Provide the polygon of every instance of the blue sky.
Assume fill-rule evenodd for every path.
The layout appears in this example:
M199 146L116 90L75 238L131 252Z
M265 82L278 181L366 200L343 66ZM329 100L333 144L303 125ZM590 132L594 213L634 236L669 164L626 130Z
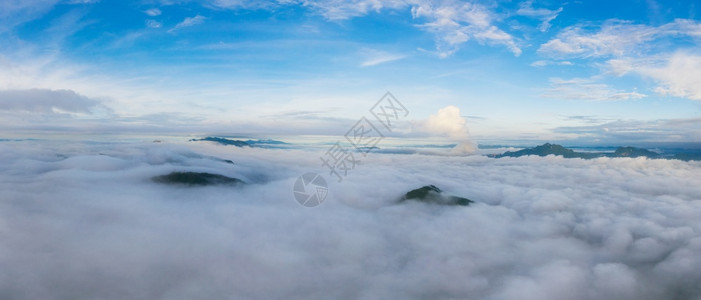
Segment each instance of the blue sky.
M427 129L424 122L444 107L455 106L466 120L471 137L478 142L521 141L564 141L575 143L701 142L701 23L697 18L701 10L694 1L499 1L357 0L345 1L314 1L292 0L264 1L228 0L190 1L165 0L131 1L101 1L12 0L0 2L0 114L6 134L61 131L81 133L219 133L263 135L342 134L387 91L391 91L412 113L396 136L447 136L451 133Z

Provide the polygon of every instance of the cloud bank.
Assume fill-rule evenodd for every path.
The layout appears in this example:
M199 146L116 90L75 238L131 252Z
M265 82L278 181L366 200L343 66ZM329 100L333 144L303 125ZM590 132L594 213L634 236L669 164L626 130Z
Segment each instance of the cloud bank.
M460 109L455 106L448 106L441 109L435 115L431 115L425 122L423 130L433 135L443 136L447 137L453 142L457 144L451 151L451 153L458 154L467 154L475 152L476 146L469 136L467 125L467 121L460 113Z
M87 114L100 105L100 102L81 95L71 90L27 89L29 90L0 90L0 111L20 112L41 113L80 113Z
M575 78L571 79L551 78L550 83L551 85L542 96L547 98L551 98L571 100L608 101L632 100L645 98L647 95L634 91L625 91L617 90L607 84L596 81L590 78Z
M560 59L578 59L599 60L605 72L597 77L612 75L619 76L634 74L657 83L657 87L650 89L662 96L672 96L701 101L701 75L698 70L701 63L701 57L697 51L701 36L701 25L698 21L690 19L676 19L675 21L657 26L653 26L618 20L609 20L598 26L587 24L578 24L565 28L554 37L539 47L538 53L544 56ZM593 98L603 100L607 98L620 99L626 98L630 99L640 98L645 95L635 92L614 92L606 84L579 84L574 89L587 89L586 94L594 94ZM559 97L568 98L572 91L558 92L555 86L552 90ZM676 41L684 45L670 49L669 45ZM586 95L575 90L574 94Z
M329 198L321 206L311 209L299 206L290 192L296 177L308 170L319 170L318 153L312 151L233 148L202 143L172 144L68 143L64 141L0 142L0 271L0 298L82 299L167 298L291 298L319 299L338 298L601 299L695 299L700 297L701 205L701 163L668 160L612 159L578 160L551 156L492 159L480 156L452 157L370 154L341 184L331 183ZM253 183L242 188L184 188L155 184L149 178L175 170L210 172L243 179ZM446 207L415 203L396 204L396 200L408 190L432 183L449 192L478 201L471 207ZM233 159L235 166L212 158Z

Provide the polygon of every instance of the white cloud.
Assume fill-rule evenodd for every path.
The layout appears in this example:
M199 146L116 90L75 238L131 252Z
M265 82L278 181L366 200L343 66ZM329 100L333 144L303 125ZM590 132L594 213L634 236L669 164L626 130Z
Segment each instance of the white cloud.
M184 28L194 26L200 24L202 24L207 18L203 16L199 15L197 15L193 17L188 17L186 18L181 22L176 25L176 26L169 30L169 32L171 32Z
M30 21L43 15L50 11L59 1L57 0L5 0L0 2L0 33L10 29L20 24Z
M606 72L612 75L618 76L622 76L627 74L631 72L634 68L634 64L636 64L635 60L631 58L617 58L615 59L611 59L606 62L605 66Z
M58 112L75 113L90 113L93 108L99 105L99 101L94 100L78 94L71 90L29 89L31 90L0 90L0 111L32 112L33 113L54 113Z
M75 133L78 129L82 132L94 130L100 127L105 128L115 125L113 119L114 115L113 110L98 100L86 97L71 90L29 89L25 90L0 90L0 127L7 129L6 135L12 135L30 132L31 135L45 133L51 134L71 132Z
M340 20L344 20L365 15L371 12L379 12L383 9L395 9L402 8L407 6L407 1L397 0L316 0L304 0L299 2L303 5L311 8L327 19L333 21Z
M657 26L650 26L615 20L610 20L599 27L578 25L566 28L553 39L542 45L538 52L543 55L559 58L565 57L599 59L608 58L602 65L606 68L604 75L622 76L628 74L633 74L654 80L658 85L654 90L659 94L701 100L701 74L698 70L701 65L701 58L696 52L680 49L669 49L670 42L656 42L665 39L674 39L683 38L697 46L701 40L701 23L694 20L678 19L673 22ZM635 92L618 92L598 84L587 83L574 89L556 82L553 90L560 94L570 94L569 98L620 99L638 98L645 95ZM536 66L545 66L545 60L532 64Z
M412 7L412 13L415 19L427 19L427 22L417 26L436 34L438 54L442 57L450 56L458 50L460 45L473 38L482 43L506 46L517 56L521 54L521 50L516 44L512 36L493 25L495 16L488 8L477 3L444 1L439 4L435 4L428 2L422 2Z
M347 78L320 78L302 79L293 77L276 82L276 87L271 89L269 80L257 79L245 79L237 83L229 80L218 82L183 81L151 68L145 68L139 77L125 76L114 74L106 75L101 67L67 63L54 53L38 53L29 48L24 48L13 55L0 55L0 90L28 90L33 89L72 90L91 99L100 99L105 105L114 110L114 115L107 115L105 120L95 120L90 124L73 120L42 120L22 118L13 113L3 114L0 118L0 127L12 131L38 129L35 133L47 131L51 133L89 129L95 132L143 132L147 131L164 132L231 132L246 128L247 133L277 132L282 135L299 134L311 134L334 135L342 134L372 105L378 94L386 92L386 88L368 89L368 80L349 82ZM283 119L273 115L300 109L334 111L314 118L304 117L290 117ZM410 89L408 93L415 99L435 96L436 90ZM342 104L354 103L359 99L367 99L367 107ZM233 94L237 95L237 102L230 101ZM194 99L208 99L203 102Z
M608 60L605 65L606 71L613 75L620 76L628 74L634 74L654 80L658 85L655 90L658 94L686 98L694 100L701 100L701 66L701 56L696 54L683 51L679 51L672 54L666 55L658 55L640 58L628 58L630 57L612 59Z
M598 82L592 79L580 78L575 78L566 80L559 78L550 78L551 87L543 94L544 97L560 99L575 100L607 101L616 100L626 100L645 98L647 95L634 91L623 91L617 90L604 83Z
M456 139L464 138L468 135L467 122L465 118L461 116L459 107L454 106L448 106L441 109L435 114L429 117L426 122L425 127L428 132L439 135L444 135Z
M272 10L281 6L294 5L300 5L309 8L315 13L322 16L328 20L335 21L341 21L365 15L372 12L379 12L383 9L398 9L406 7L412 1L400 0L300 0L265 0L261 1L245 0L210 0L209 4L215 7L230 9L265 9Z
M535 67L544 67L550 65L558 65L569 66L573 65L573 63L569 61L559 61L543 60L539 60L530 64L530 66Z
M557 56L581 56L585 57L596 56L604 56L615 55L620 56L636 50L636 46L654 39L657 32L655 29L644 25L636 25L625 22L618 22L604 25L599 32L591 33L585 31L582 27L578 26L569 27L558 33L557 37L542 45L538 51L544 54L551 54Z
M691 20L678 19L671 23L664 24L656 27L617 20L611 20L605 23L596 30L592 30L591 26L576 25L564 29L554 38L539 47L538 52L544 55L559 57L590 57L627 56L637 54L643 54L640 46L658 39L665 37L679 36L700 37L701 26L698 22Z
M530 64L530 66L537 67L541 67L546 66L550 64L550 62L545 60L539 60Z
M147 27L152 28L161 28L163 24L155 20L147 20L146 23Z
M162 14L161 10L157 8L152 8L145 11L143 12L146 14L152 17L158 16Z
M533 8L533 1L525 1L520 4L519 8L516 13L518 15L526 16L538 19L542 22L538 27L539 30L543 32L547 31L551 26L550 22L556 18L563 9L562 6L556 10L551 10L543 8L538 8L540 9Z
M0 289L6 298L101 298L277 298L324 299L334 298L409 299L432 297L490 299L671 299L677 296L694 299L699 297L701 234L701 177L701 164L693 162L620 158L587 160L540 157L492 159L479 156L451 157L370 154L340 185L330 181L330 197L323 205L311 209L298 206L291 193L296 176L319 167L319 158L308 151L231 148L207 144L149 143L61 143L46 141L0 142L0 266ZM211 172L257 182L242 188L217 187L187 188L157 185L149 177L177 170ZM479 201L471 207L440 207L417 203L396 204L397 199L408 190L433 183L445 191ZM233 160L236 166L215 160L211 156Z
M331 21L340 21L363 16L373 12L380 12L384 10L392 10L399 11L410 8L414 19L421 22L417 26L436 35L436 53L442 57L447 57L458 51L461 45L472 39L484 44L505 46L516 56L520 55L522 51L512 36L496 26L497 15L486 6L479 3L447 0L436 1L418 0L290 0L263 2L231 0L216 0L212 4L219 7L232 9L251 8L262 8L271 9L283 5L302 5Z
M381 64L399 60L406 58L407 56L402 54L390 53L382 51L370 49L365 50L361 51L361 56L364 56L364 61L359 65L362 67L368 67L375 66Z
M208 0L209 4L213 6L222 8L231 9L273 9L278 6L286 4L297 3L297 0Z
M552 130L556 133L562 133L572 135L579 138L585 142L594 140L600 143L609 144L634 143L663 143L667 142L672 143L685 143L691 141L697 141L701 140L701 118L690 118L686 119L665 119L644 121L636 120L617 120L613 121L597 120L592 120L593 125L559 127Z
M92 4L100 2L102 0L70 0L66 2L69 4Z
M687 98L695 100L701 100L701 56L679 52L672 55L664 61L662 66L645 65L633 67L633 70L641 75L652 78L661 85L654 90L663 95L668 95Z
M453 153L458 154L464 154L473 153L476 149L476 145L470 140L466 118L461 115L459 107L453 106L448 106L441 109L435 114L430 116L423 125L423 130L433 135L448 137L452 142L458 143L452 150Z

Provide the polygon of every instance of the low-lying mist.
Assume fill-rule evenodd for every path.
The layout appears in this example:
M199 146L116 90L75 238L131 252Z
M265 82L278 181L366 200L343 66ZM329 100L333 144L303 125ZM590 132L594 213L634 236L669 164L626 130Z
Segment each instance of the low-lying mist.
M237 148L204 143L67 143L40 141L0 141L0 299L155 299L229 298L364 299L443 298L493 299L697 299L701 298L701 162L621 158L569 159L554 156L503 158L386 154L370 153L340 182L322 169L318 151L286 149ZM296 177L309 171L322 173L329 184L329 196L322 205L312 208L300 206L291 193ZM151 178L176 171L213 173L243 180L244 185L198 186L170 185L154 182ZM398 199L408 191L428 184L477 202L468 206L442 206L409 201L398 203Z

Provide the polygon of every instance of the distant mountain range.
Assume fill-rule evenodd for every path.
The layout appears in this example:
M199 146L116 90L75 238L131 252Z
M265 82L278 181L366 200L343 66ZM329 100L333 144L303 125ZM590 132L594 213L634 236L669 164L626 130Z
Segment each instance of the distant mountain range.
M668 153L663 154L643 148L633 147L617 147L614 152L581 152L573 150L557 144L545 143L545 144L516 151L509 151L499 154L490 154L489 157L499 158L506 157L517 157L530 155L543 156L551 155L562 156L566 158L571 158L592 159L602 157L608 157L612 158L621 157L628 157L633 158L640 157L644 157L652 159L676 159L686 161L701 161L701 150L687 150L675 149L674 154ZM270 139L254 140L250 139L244 140L208 136L200 139L191 139L190 142L201 141L205 141L217 143L223 145L227 145L239 147L282 148L288 148L292 145L284 142ZM381 150L376 147L356 149L361 152L378 151ZM405 153L409 154L414 152L404 149L395 150L390 153ZM480 145L480 148L487 149L505 147L507 146L488 146Z
M659 153L642 148L630 147L618 147L613 153L609 152L578 152L556 144L547 143L542 145L517 151L508 151L502 154L490 155L490 157L500 158L503 157L517 157L530 155L543 156L551 155L562 156L566 158L575 158L590 159L602 157L645 157L654 159L659 158L676 159L688 161L691 160L701 160L701 153L697 152L685 153L678 153L672 156L663 156Z
M224 145L230 145L238 147L242 147L246 146L251 147L260 147L264 148L278 146L282 145L286 145L287 143L280 141L270 139L258 140L239 140L217 137L207 137L199 139L192 139L189 141L206 141L213 142Z

